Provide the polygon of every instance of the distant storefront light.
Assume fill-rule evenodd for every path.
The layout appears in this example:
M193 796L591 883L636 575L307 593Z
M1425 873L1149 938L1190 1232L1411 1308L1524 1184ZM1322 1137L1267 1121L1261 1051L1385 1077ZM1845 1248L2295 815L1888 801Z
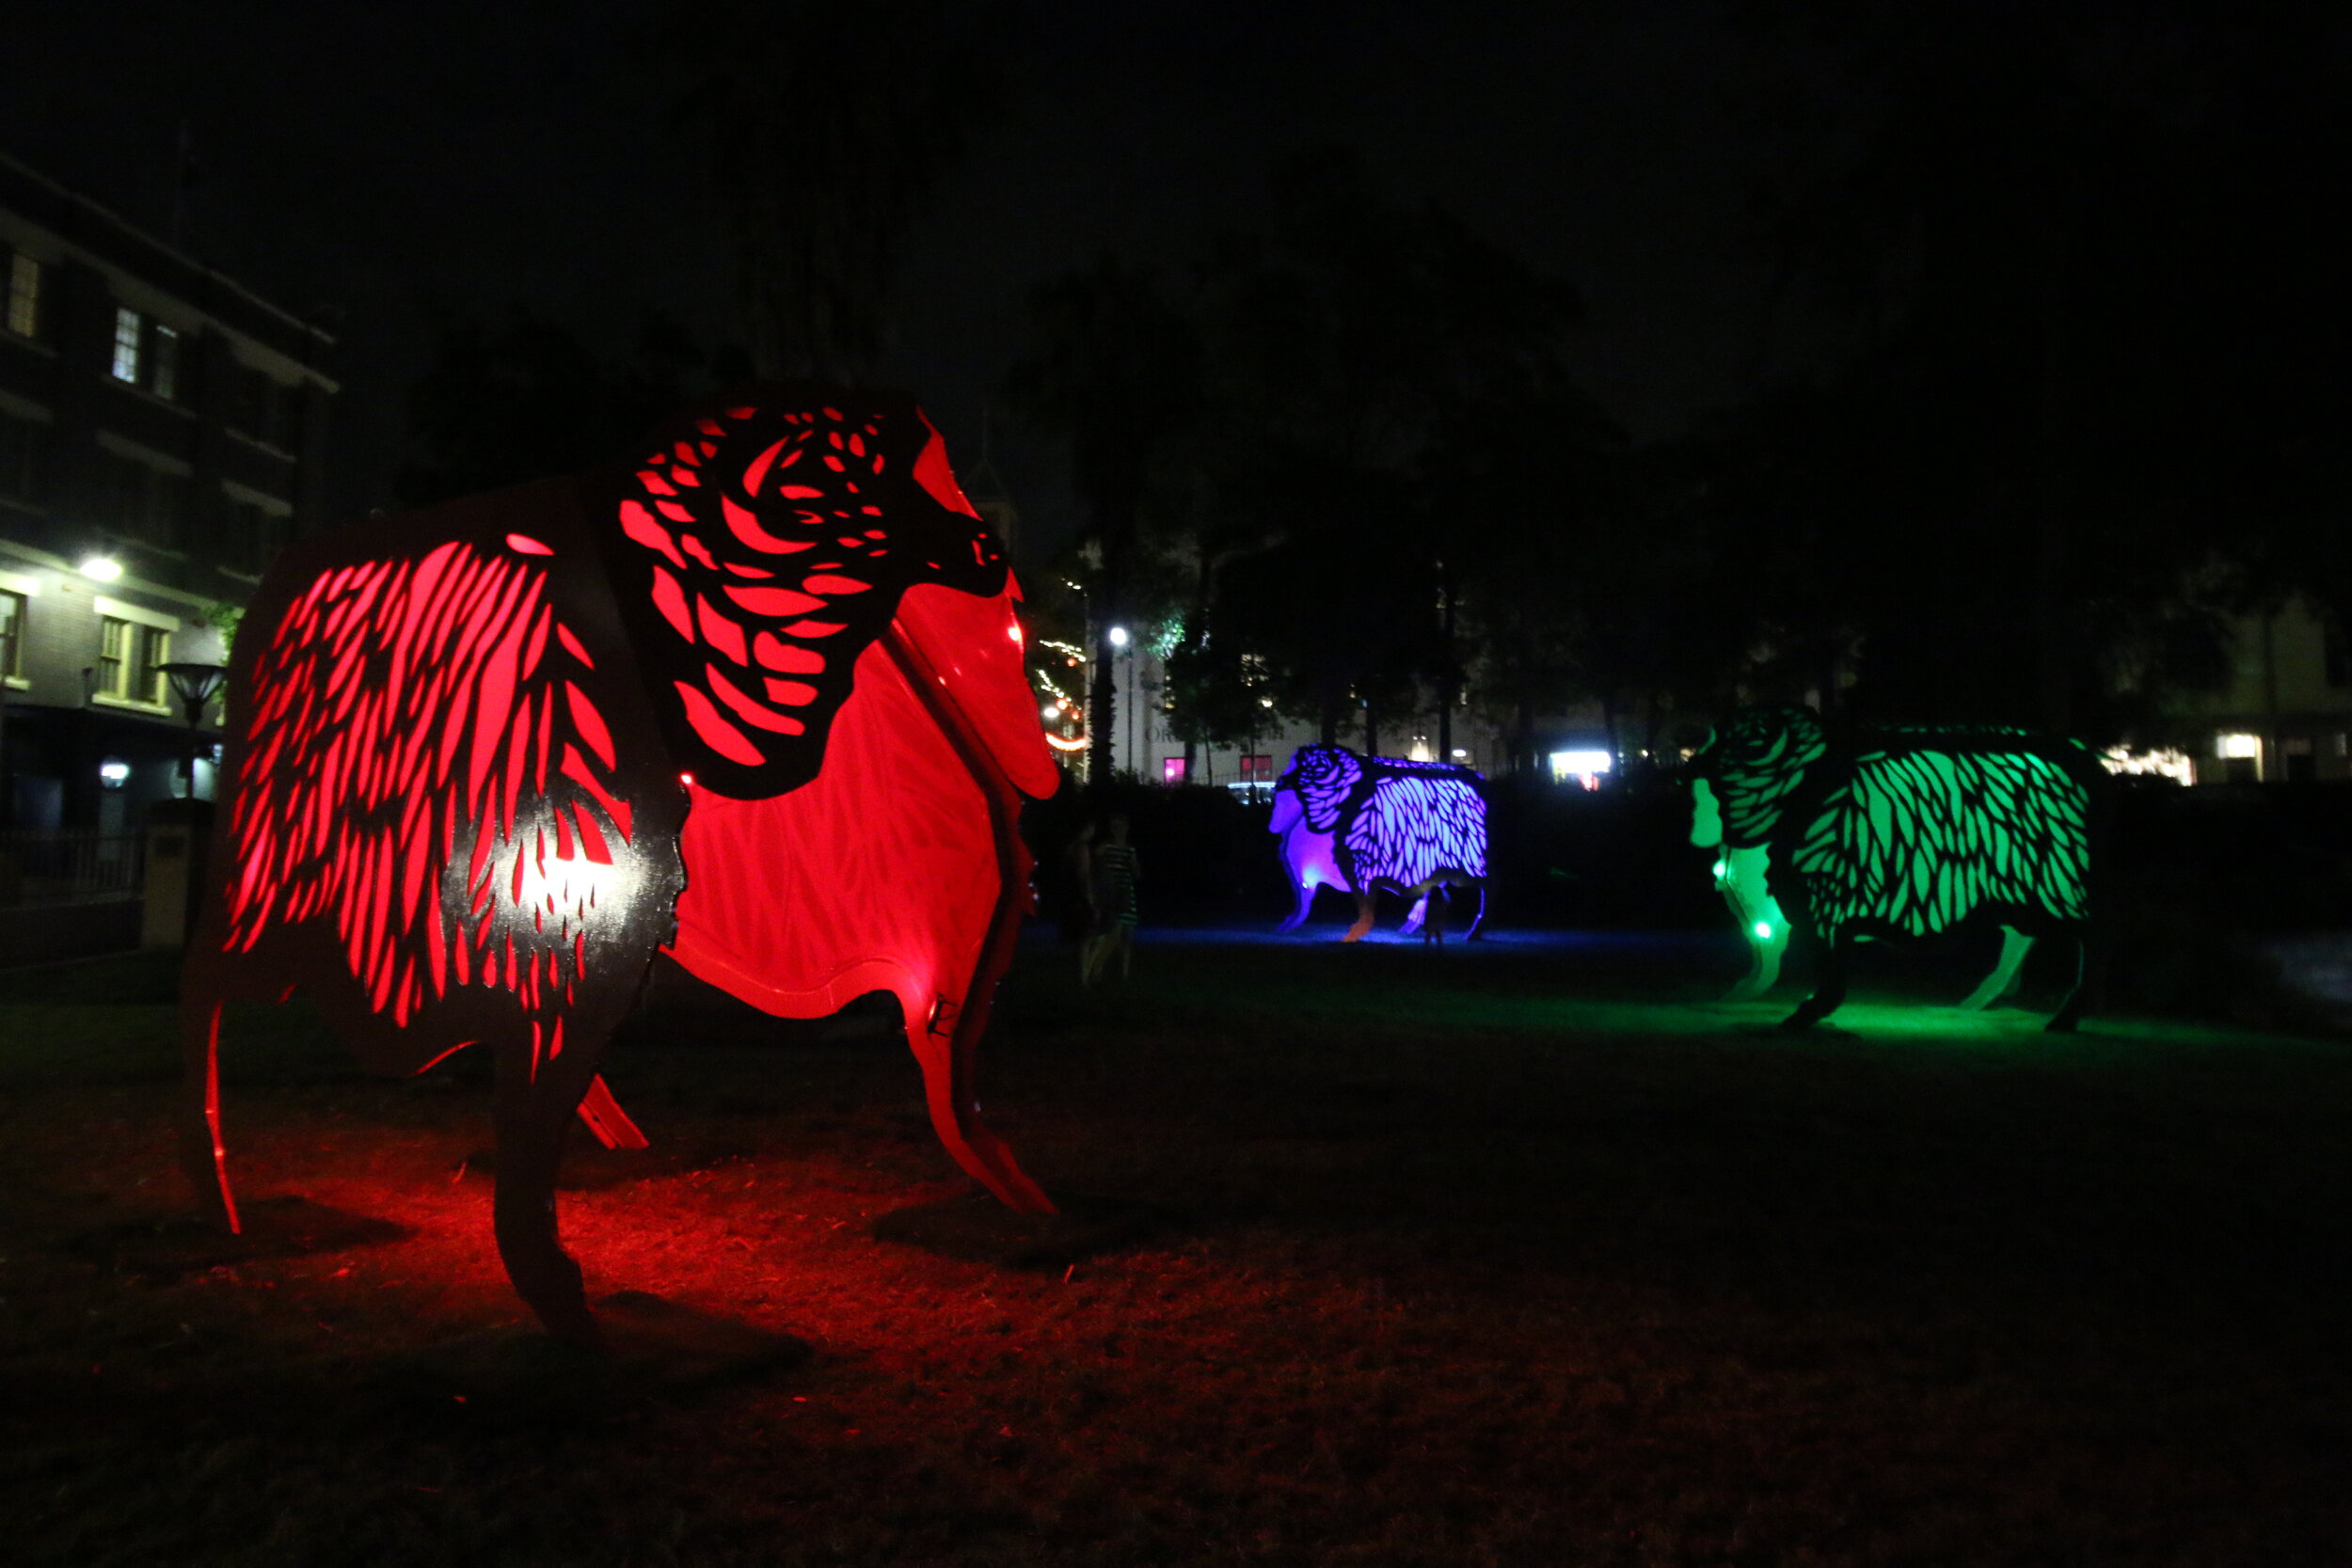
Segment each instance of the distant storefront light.
M1612 771L1613 758L1606 750L1567 750L1550 753L1549 757L1549 769L1554 783L1575 783L1588 790L1597 789L1599 778Z
M2100 753L2102 765L2112 774L2133 776L2153 776L2168 778L2185 785L2195 784L2195 767L2188 754L2176 749L2156 749L2137 751L2117 746Z
M120 759L109 758L101 763L98 769L102 787L108 789L120 789L126 784L131 773L131 766Z
M2258 758L2261 754L2261 738L2257 735L2243 733L2225 733L2217 736L2217 755L2222 759Z

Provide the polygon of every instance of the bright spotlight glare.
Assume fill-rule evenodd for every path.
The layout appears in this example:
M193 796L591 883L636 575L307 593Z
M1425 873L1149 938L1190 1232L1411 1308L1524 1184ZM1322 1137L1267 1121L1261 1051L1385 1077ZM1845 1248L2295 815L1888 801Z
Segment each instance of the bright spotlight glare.
M1107 640L1113 648L1122 648L1128 645L1130 640L1128 631L1124 626L1114 626L1108 629Z
M93 555L84 560L79 566L80 573L91 580L101 582L113 582L119 580L124 572L121 564L112 558Z

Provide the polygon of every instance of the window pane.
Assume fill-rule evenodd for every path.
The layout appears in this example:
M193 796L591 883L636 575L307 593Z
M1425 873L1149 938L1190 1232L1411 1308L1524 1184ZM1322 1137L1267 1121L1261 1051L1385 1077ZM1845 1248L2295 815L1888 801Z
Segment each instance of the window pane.
M268 383L263 373L249 367L238 366L234 372L232 385L232 404L229 416L230 425L242 434L258 438L263 434L263 412Z
M118 619L106 618L102 620L102 643L98 666L98 689L107 694L119 697L126 695L125 652L130 624Z
M159 325L155 328L153 344L152 390L157 396L169 400L176 400L181 341L180 335L175 329Z
M159 666L170 661L171 632L164 628L142 627L140 639L141 657L137 673L136 694L139 700L153 704L164 703L166 695L166 678Z
M14 592L0 591L0 674L16 675L21 673L20 654L23 629L26 613L26 599Z
M191 488L188 480L178 475L156 472L151 476L149 538L159 545L175 546L180 544Z
M40 293L42 269L37 261L21 253L11 257L8 293L6 324L8 331L25 338L38 338L40 323Z
M294 453L299 449L300 441L301 400L297 388L278 385L273 387L270 443L285 452Z
M40 476L40 460L45 431L42 425L0 415L0 497L30 502L38 499Z
M141 317L136 311L124 308L117 308L111 372L115 379L135 385L139 379L140 360Z

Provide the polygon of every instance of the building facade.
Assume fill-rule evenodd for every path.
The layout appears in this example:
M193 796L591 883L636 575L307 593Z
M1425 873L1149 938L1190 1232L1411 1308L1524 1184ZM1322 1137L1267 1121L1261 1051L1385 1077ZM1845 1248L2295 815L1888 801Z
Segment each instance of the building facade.
M2239 619L2233 627L2226 682L2217 691L2181 703L2170 727L2180 744L2180 765L2198 784L2293 782L2352 779L2352 659L2332 619L2301 597L2292 597L2270 611Z
M129 832L149 803L185 790L186 719L158 666L170 662L222 663L236 615L279 547L319 525L326 419L337 385L320 369L334 343L326 334L13 161L0 156L0 827L34 832L73 828ZM196 793L209 796L217 703L200 737Z

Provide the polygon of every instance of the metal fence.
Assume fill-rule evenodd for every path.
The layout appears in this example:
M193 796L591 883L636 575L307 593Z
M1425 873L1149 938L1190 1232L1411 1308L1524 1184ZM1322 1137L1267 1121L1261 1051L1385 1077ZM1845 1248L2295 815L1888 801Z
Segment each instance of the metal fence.
M140 834L90 830L0 832L0 907L33 907L133 898L143 894L143 840Z

